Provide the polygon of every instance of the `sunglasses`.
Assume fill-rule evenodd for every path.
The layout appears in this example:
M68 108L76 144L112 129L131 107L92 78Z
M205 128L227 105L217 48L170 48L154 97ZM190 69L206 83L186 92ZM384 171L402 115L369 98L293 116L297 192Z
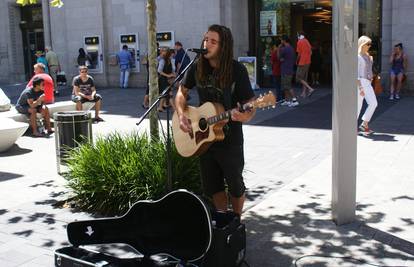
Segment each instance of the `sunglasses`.
M87 73L87 71L80 71L80 73Z

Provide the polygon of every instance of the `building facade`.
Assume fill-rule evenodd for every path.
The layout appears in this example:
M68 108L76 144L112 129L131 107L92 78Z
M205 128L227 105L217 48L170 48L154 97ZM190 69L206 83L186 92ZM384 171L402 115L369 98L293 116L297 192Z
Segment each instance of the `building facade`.
M39 4L22 7L16 5L15 0L0 1L0 36L0 83L11 83L25 81L31 74L31 66L34 62L34 55L37 50L44 50L48 30L51 37L51 46L60 59L61 67L69 78L77 73L77 67L76 60L79 48L89 48L97 68L92 71L98 86L118 86L119 74L118 66L114 65L114 56L121 48L121 35L130 35L137 36L135 54L138 64L147 53L147 29L146 0L76 0L64 1L64 6L60 8L48 7L48 1L39 1ZM172 32L173 40L182 42L185 48L200 47L203 34L209 25L216 23L227 25L233 30L235 42L235 56L245 54L248 49L248 21L243 18L247 16L247 1L229 0L211 0L207 1L199 0L157 0L157 32ZM144 66L138 66L137 71L131 74L129 83L133 86L145 86L146 70ZM42 12L42 6L47 5L46 12ZM44 25L46 21L50 21L49 25Z
M65 5L61 8L50 8L47 0L39 0L39 4L22 7L16 5L15 0L0 1L0 83L12 83L24 81L30 77L34 60L34 53L49 43L58 55L62 66L69 79L78 72L76 61L79 48L84 48L94 59L92 72L99 86L118 86L118 68L114 63L114 56L120 49L122 43L121 38L128 43L131 52L135 57L136 67L130 78L132 86L145 86L146 78L146 70L141 63L147 52L147 29L146 0L76 0L64 1ZM288 0L157 0L157 27L161 43L170 45L175 41L181 41L186 48L200 47L202 35L210 24L223 24L231 28L235 39L235 56L253 56L257 58L257 83L264 87L271 86L269 57L271 47L283 33L290 36L294 45L296 42L296 33L301 30L307 32L310 40L320 42L325 60L324 73L327 85L330 78L329 63L332 59L330 49L332 41L332 0L304 0L300 1ZM414 61L414 35L410 33L411 24L410 15L414 10L414 1L406 0L359 0L359 32L373 38L373 53L377 70L382 73L383 83L387 88L389 69L389 58L393 45L402 42L410 63ZM406 91L414 92L414 64L409 64L407 74Z

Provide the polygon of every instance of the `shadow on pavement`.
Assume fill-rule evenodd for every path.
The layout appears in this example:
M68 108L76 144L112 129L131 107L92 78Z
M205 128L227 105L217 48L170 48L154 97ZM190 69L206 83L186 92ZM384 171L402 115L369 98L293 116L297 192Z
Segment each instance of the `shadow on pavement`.
M0 171L0 182L4 182L5 181L14 179L18 178L23 177L23 175L14 173L4 172Z
M3 157L16 156L32 152L32 150L30 149L22 148L20 147L16 144L14 144L10 149L4 152L0 153L0 158Z
M372 133L374 134L367 135L359 134L359 136L366 137L364 138L370 139L374 141L381 141L390 142L394 142L398 141L396 140L394 135L384 134Z
M363 218L359 217L355 222L338 227L332 220L323 218L329 218L332 210L318 203L318 199L327 198L322 194L316 195L309 193L315 201L299 205L292 211L284 211L282 203L275 203L270 209L281 210L276 214L263 216L260 212L250 212L243 218L247 226L247 261L250 266L327 266L364 266L377 264L373 266L390 266L390 261L394 267L398 261L398 266L410 266L403 263L408 260L414 260L409 254L414 255L414 243L405 240L367 225L381 222L386 215L380 212L370 213ZM371 205L358 205L358 210L362 211Z

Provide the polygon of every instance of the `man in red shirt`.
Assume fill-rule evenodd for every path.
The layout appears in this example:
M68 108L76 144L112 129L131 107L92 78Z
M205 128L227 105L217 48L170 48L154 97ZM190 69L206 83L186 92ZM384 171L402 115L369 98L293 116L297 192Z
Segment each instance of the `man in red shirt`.
M315 90L307 83L307 79L310 65L311 62L312 48L309 42L305 37L304 31L298 34L298 39L297 46L296 50L298 54L297 60L297 64L296 81L301 83L303 89L301 95L303 97L309 97L313 94Z
M52 77L46 73L45 72L45 65L42 63L38 63L34 65L34 72L35 74L31 79L26 86L26 88L28 87L32 87L32 85L34 78L41 78L44 82L44 92L45 96L44 99L44 103L47 104L54 103L54 85Z

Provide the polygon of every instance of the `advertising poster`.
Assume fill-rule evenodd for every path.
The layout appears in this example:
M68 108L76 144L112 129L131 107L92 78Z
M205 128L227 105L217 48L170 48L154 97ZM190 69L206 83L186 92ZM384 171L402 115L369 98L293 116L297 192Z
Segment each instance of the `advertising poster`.
M260 36L273 36L277 35L277 31L276 22L277 24L276 17L276 11L261 11L260 14Z
M256 63L257 65L256 57L238 57L238 61L243 64L246 68L248 73L252 89L259 89L257 85L256 78L257 77L256 70Z

